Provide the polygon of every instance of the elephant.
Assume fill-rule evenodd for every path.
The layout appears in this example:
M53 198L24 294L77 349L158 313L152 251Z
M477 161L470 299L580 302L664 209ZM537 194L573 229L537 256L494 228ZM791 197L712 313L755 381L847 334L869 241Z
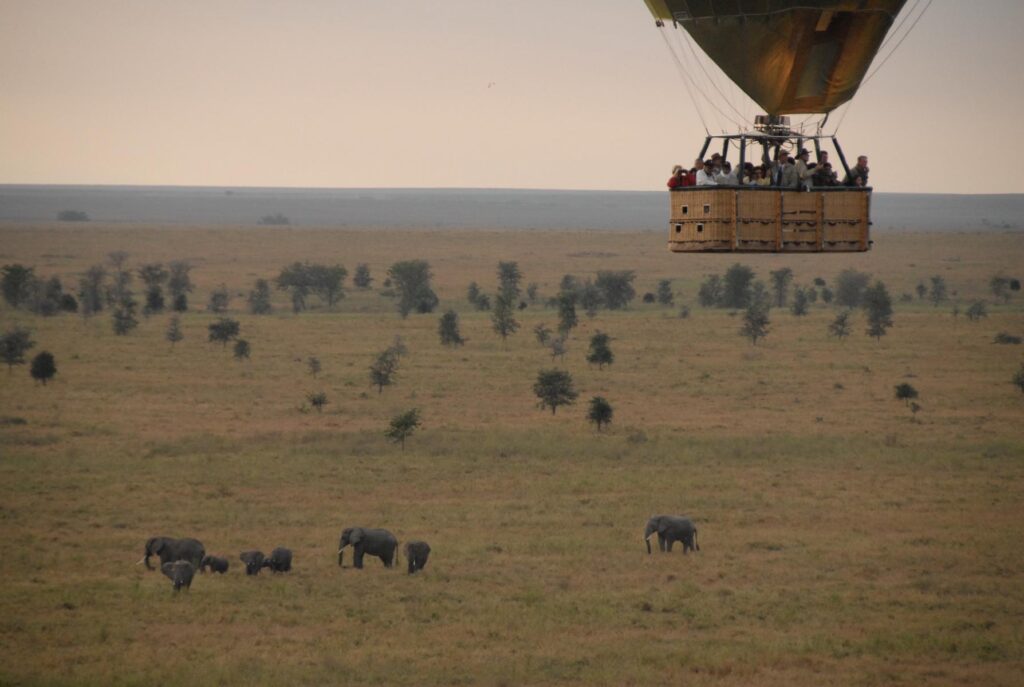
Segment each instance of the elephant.
M205 555L205 549L202 543L195 539L188 538L182 539L177 539L166 537L153 537L146 542L144 557L136 564L144 564L150 570L155 569L150 565L149 558L154 555L159 556L162 568L163 564L181 560L188 561L192 566L194 570L198 570Z
M212 572L223 574L227 572L229 568L229 561L225 558L207 555L202 558L199 570L203 574L208 566Z
M425 566L431 550L430 545L423 541L411 541L404 544L403 551L408 563L408 574L413 574L418 570L422 570Z
M651 516L647 523L644 534L644 539L649 555L651 551L650 538L656 532L658 536L659 550L671 552L674 541L681 541L683 545L683 554L690 550L696 551L700 550L697 540L697 529L691 520L682 516L662 515Z
M266 560L264 555L261 551L253 550L240 553L240 559L245 563L246 569L246 575L258 575Z
M384 529L355 527L344 529L341 535L338 552L338 565L342 567L344 547L351 545L354 550L354 568L363 569L363 556L367 554L378 557L383 561L385 567L391 568L397 560L397 540L392 533Z
M161 567L162 573L172 581L176 593L183 587L189 590L195 571L195 569L189 561L179 560L178 561L163 563Z
M273 573L283 572L287 572L291 570L292 560L292 551L286 548L278 547L272 551L270 557L263 561L263 567L269 568Z

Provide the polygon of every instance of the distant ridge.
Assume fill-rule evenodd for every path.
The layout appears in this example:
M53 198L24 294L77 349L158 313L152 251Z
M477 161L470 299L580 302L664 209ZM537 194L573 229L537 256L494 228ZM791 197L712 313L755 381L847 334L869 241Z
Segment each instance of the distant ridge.
M94 222L159 224L256 225L261 217L280 213L295 226L430 228L545 229L641 231L662 231L667 223L667 192L474 189L331 189L136 186L0 185L0 221L53 222L63 210L84 211ZM1024 194L972 195L927 194L874 193L873 218L876 230L1024 230Z

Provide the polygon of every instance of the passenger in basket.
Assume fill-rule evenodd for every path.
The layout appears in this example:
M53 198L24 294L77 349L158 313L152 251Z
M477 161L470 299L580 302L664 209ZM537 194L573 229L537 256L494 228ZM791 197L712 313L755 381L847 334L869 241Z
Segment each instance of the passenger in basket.
M836 186L838 182L835 174L832 169L831 164L826 161L815 167L812 182L814 187L827 187Z
M696 185L701 186L716 185L717 182L714 173L714 168L712 160L708 159L703 164L703 168L697 171L696 180Z
M733 186L738 185L737 175L728 161L724 161L722 164L722 171L717 175L716 180L717 184L722 185Z
M809 157L809 151L806 149L800 149L794 166L796 170L800 189L809 190L811 183L811 179L813 175L813 169L808 165Z
M689 180L686 171L679 165L675 165L672 171L672 175L667 183L669 190L673 190L679 188L689 185Z
M788 152L784 149L779 151L778 155L778 159L774 162L769 163L766 150L764 153L764 163L770 167L770 185L790 189L795 189L799 187L799 179L795 167L789 159Z
M858 156L857 165L851 169L844 180L844 185L849 186L855 186L864 187L868 186L868 176L869 172L867 156Z

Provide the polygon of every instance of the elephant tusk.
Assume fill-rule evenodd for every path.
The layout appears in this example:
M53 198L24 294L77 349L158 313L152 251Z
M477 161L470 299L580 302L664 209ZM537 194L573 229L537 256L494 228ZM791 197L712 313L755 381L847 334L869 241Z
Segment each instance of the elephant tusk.
M145 561L145 557L143 557L143 558L138 561L137 561L136 565L139 565L144 563Z
M340 554L343 552L344 548L345 547L343 547L339 549L337 553Z

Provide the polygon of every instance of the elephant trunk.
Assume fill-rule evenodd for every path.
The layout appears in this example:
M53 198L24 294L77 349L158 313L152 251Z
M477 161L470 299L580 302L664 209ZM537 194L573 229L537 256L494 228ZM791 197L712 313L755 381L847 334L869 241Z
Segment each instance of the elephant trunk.
M147 548L144 558L139 562L143 563L148 570L154 570L150 563L150 556L152 555Z

